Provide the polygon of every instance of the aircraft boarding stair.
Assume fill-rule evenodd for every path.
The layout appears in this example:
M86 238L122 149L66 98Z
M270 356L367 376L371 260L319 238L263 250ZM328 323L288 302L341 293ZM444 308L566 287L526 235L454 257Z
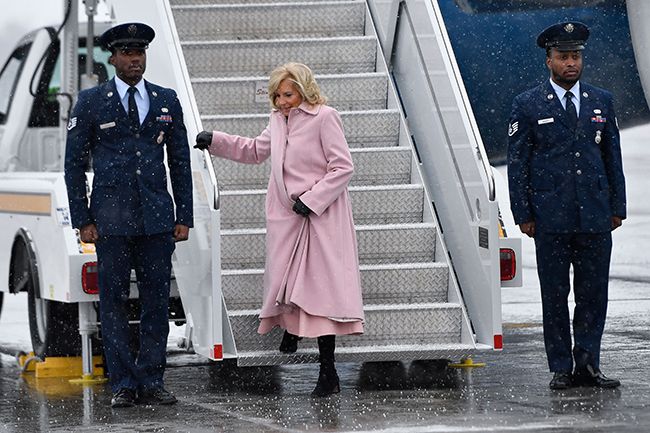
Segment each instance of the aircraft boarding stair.
M216 129L236 134L255 137L266 127L270 109L265 92L268 75L276 66L292 60L310 65L329 104L340 111L356 169L350 188L357 231L366 322L364 335L340 337L337 341L337 361L376 361L455 358L471 353L476 347L457 283L449 263L429 194L423 185L417 155L411 143L365 2L361 0L285 2L265 0L171 0L173 15L204 129ZM282 335L278 328L268 335L257 335L259 309L261 305L265 246L264 197L269 174L268 163L255 166L213 159L220 190L222 290L234 337L239 365L268 365L317 361L315 339L301 340L297 354L282 354L277 351Z

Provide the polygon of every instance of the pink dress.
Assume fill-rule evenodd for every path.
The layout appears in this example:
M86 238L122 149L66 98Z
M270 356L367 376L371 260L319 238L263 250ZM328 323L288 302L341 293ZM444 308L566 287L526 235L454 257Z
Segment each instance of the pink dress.
M353 174L353 164L338 112L329 106L302 104L292 110L287 119L278 111L272 111L268 127L256 138L241 137L214 131L210 154L245 163L260 163L271 156L271 170L266 199L266 261L264 279L264 296L258 332L265 333L278 325L293 334L306 337L334 334L338 335L362 333L364 320L359 271L356 236L347 186ZM313 211L307 219L293 212L292 207L297 197Z

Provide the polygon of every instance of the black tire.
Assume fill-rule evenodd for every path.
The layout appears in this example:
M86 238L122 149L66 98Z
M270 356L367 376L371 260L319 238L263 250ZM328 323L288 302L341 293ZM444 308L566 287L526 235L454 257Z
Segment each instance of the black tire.
M22 232L14 243L12 250L12 260L11 275L12 287L17 291L28 291L28 309L30 332L34 354L41 358L52 356L78 356L81 352L81 341L78 329L78 305L45 300L40 297L40 288L36 258L31 238Z

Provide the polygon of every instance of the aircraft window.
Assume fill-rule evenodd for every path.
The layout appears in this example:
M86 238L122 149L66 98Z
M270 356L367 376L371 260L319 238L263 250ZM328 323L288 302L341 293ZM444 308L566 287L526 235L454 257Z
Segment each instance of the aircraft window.
M18 80L31 45L31 43L18 47L12 54L0 73L0 124L5 124Z

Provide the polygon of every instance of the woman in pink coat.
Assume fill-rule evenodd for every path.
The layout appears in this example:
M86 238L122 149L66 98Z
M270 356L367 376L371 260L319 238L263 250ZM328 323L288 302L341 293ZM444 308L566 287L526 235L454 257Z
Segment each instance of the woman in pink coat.
M307 66L297 63L288 63L271 72L268 88L272 110L268 127L256 138L240 137L217 131L198 133L196 148L209 150L210 154L244 163L260 164L271 156L271 170L266 199L266 266L264 280L264 298L258 332L263 334L278 326L286 330L279 350L286 353L296 352L298 340L304 337L318 337L320 372L313 396L326 396L340 391L339 382L334 363L335 335L363 333L363 312L355 230L347 186L353 174L353 165L338 111L327 106L311 71Z

